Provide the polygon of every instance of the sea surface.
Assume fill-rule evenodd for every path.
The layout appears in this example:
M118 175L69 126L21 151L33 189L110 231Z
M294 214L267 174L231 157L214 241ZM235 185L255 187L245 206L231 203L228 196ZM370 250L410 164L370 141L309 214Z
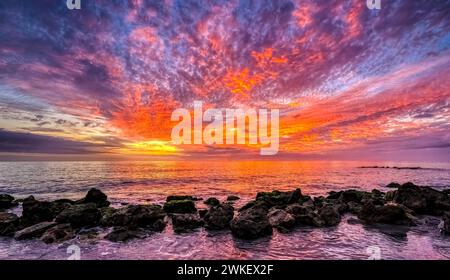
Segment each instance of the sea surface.
M92 187L99 188L107 194L114 207L132 203L138 204L162 203L168 195L194 195L204 199L214 196L222 200L229 195L236 195L242 198L236 204L236 208L253 198L260 191L301 189L303 194L312 196L325 195L332 190L356 189L371 190L375 188L386 191L385 185L393 181L404 183L410 181L416 184L432 186L438 189L450 188L450 164L374 162L350 162L250 161L170 161L143 162L114 161L110 162L0 162L0 193L8 193L19 199L33 194L37 199L50 200L61 198L79 199ZM356 222L354 216L346 215L337 227L325 228L299 227L287 235L274 230L273 236L251 241L246 241L233 238L229 231L210 231L199 229L188 233L174 234L170 225L161 233L154 233L142 239L137 239L124 243L113 243L101 238L107 232L99 229L98 235L85 234L75 239L58 244L47 245L38 240L21 241L0 237L0 259L65 259L73 257L74 248L80 248L80 259L367 259L371 258L394 259L450 259L450 237L441 235L438 230L439 218L423 217L423 223L415 227L389 226L366 226ZM359 168L364 166L421 167L412 169L380 168ZM206 208L200 200L196 206ZM20 213L20 207L12 210Z

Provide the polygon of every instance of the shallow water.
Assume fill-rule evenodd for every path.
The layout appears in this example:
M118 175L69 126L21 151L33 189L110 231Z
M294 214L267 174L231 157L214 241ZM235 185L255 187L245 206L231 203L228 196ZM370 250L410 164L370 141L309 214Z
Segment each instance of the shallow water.
M403 182L410 181L420 185L431 185L441 189L450 186L450 165L408 163L318 162L253 162L231 161L225 162L196 161L192 162L22 162L0 163L0 193L8 193L20 198L32 194L39 199L80 198L91 187L101 188L115 205L122 203L161 203L169 194L192 194L205 198L212 196L222 199L231 194L240 196L237 207L255 196L258 191L278 189L285 190L301 187L303 194L315 196L325 194L331 190L354 188L369 190L376 188L386 191L384 186L391 181ZM114 243L101 239L104 232L100 232L98 239L79 238L55 245L46 245L39 241L16 241L6 238L0 238L0 259L68 259L67 248L71 245L80 246L82 259L366 259L377 253L384 259L450 259L450 238L440 235L437 227L439 219L424 216L424 224L411 228L392 226L367 227L353 222L352 216L345 216L342 222L336 227L324 229L301 227L288 234L275 232L271 237L250 241L234 239L228 231L210 232L203 229L183 234L174 234L169 226L161 233L157 233L125 243ZM369 169L357 167L374 165L393 166L420 166L426 168L417 170L403 169ZM205 207L199 202L198 207Z

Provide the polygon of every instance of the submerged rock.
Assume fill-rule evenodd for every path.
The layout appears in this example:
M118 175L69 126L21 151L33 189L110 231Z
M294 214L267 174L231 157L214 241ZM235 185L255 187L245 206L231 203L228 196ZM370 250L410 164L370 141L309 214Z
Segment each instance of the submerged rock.
M58 224L51 228L50 228L44 232L41 238L42 241L48 244L52 243L65 241L71 239L75 236L74 232L70 224Z
M231 205L224 203L221 204L216 206L212 206L205 215L204 219L206 223L206 228L214 230L219 230L229 228L231 220L233 219L234 215L234 209Z
M191 200L170 200L165 203L163 208L165 212L170 213L177 213L181 214L186 213L195 213L197 210L193 201Z
M217 198L213 197L209 197L211 198L206 199L203 203L207 205L214 206L216 206L220 204L220 202Z
M110 205L110 203L107 199L107 195L105 194L101 191L95 188L91 188L88 192L84 198L75 202L78 204L92 203L96 204L96 206L100 208L102 207L106 207Z
M258 207L254 207L241 211L231 222L231 230L233 235L239 238L246 239L254 239L272 234L272 228L267 217L267 212L264 208Z
M0 210L7 209L17 205L18 204L14 201L14 197L10 195L6 194L0 194Z
M197 228L203 226L204 223L202 219L196 214L173 214L172 217L172 223L174 232L178 233L183 232Z
M28 227L16 232L13 237L17 240L29 239L37 237L39 237L48 229L56 225L56 223L54 222L42 222L29 227Z
M143 237L143 235L137 231L126 227L116 227L111 232L107 234L104 238L112 242L124 242L131 239L135 238L139 238Z
M101 214L99 210L96 205L97 204L91 203L87 203L85 204L81 204L73 205L65 209L56 217L55 221L59 223L68 223L72 226L76 228L83 227L90 227L99 225Z
M0 212L0 236L13 236L17 226L19 222L19 218L16 214L10 213Z
M293 227L294 227L296 221L294 217L290 214L284 210L280 209L273 209L268 213L268 217L270 225L275 228L282 232L287 232Z

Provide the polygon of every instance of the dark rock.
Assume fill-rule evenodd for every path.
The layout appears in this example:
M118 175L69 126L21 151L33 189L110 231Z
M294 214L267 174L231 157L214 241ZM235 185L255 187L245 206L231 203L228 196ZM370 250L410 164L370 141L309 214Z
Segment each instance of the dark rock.
M396 190L394 191L390 191L386 192L385 196L385 200L388 201L393 201L396 195L397 191Z
M71 239L75 236L72 227L68 224L59 224L49 229L44 232L41 238L41 240L47 244L65 241Z
M183 232L184 232L195 229L199 227L203 226L204 223L197 214L173 214L172 217L172 223L174 232L178 233Z
M241 212L248 209L253 208L262 208L266 210L266 211L271 207L270 203L267 202L263 200L254 200L250 201L240 208L238 211Z
M13 237L17 240L20 240L34 238L40 237L46 230L56 225L56 223L54 222L42 222L29 227L28 227L16 232Z
M227 197L227 201L235 201L240 199L240 197L234 195L230 195Z
M95 226L99 225L100 219L101 219L101 215L100 211L94 203L87 203L83 204L79 204L73 205L65 209L56 217L55 221L58 223L70 223L74 228Z
M14 201L14 197L10 196L12 195L4 194L0 194L0 210L5 209L7 209L17 205L17 202Z
M186 213L195 213L197 210L193 201L191 200L170 200L165 203L163 208L166 213L181 213L179 214Z
M214 230L219 230L229 228L231 220L233 219L234 215L234 209L231 205L224 203L217 206L210 207L209 211L205 215L204 219L206 223L206 228Z
M141 238L142 236L140 233L135 230L127 228L128 227L116 227L111 232L107 234L104 238L112 242L124 242L130 239L137 238Z
M16 228L19 222L19 218L16 214L10 213L0 212L0 236L13 236L17 228Z
M450 202L448 196L444 193L434 189L426 187L417 186L409 182L404 184L398 188L394 195L394 201L397 203L402 204L420 214L439 215L446 211L449 206Z
M254 207L241 211L231 222L231 230L233 235L239 238L246 239L254 239L272 234L272 228L267 217L267 210L261 207Z
M341 216L336 208L328 205L329 206L325 206L320 209L319 209L318 213L325 226L335 226L339 224L341 220Z
M106 226L127 227L132 229L137 227L149 229L153 231L161 231L165 228L165 224L164 220L165 214L160 205L152 204L150 205L130 205L120 209L106 208L102 209L102 217L100 222L102 226Z
M281 232L288 232L295 225L296 221L294 217L290 214L284 210L280 209L273 209L269 211L268 216L269 222L271 226L277 229Z
M445 212L443 215L441 223L439 224L439 228L442 233L446 234L450 234L450 212Z
M110 203L107 199L107 195L105 194L101 191L95 188L91 188L88 192L84 198L76 202L78 204L92 203L96 204L97 207L106 207L110 205Z
M294 203L298 202L301 198L302 197L301 190L297 188L296 190L289 192L283 192L275 190L276 191L268 192L259 192L256 197L256 200L260 200L266 202L270 206L285 205Z
M306 206L298 204L293 204L286 207L286 211L292 215L295 218L296 224L303 225L305 225L319 227L325 226L323 221L313 207L309 206Z
M390 224L405 225L413 225L413 222L407 214L403 207L393 204L388 204L381 206L376 206L371 203L367 203L363 205L361 210L358 214L358 218L369 224L374 223Z
M347 205L347 211L351 213L356 215L361 211L362 207L362 205L358 203L354 202L348 202Z
M395 182L393 182L389 183L387 186L386 184L386 188L394 188L396 189L400 187L401 185L399 183Z
M200 209L199 208L198 213L201 218L204 218L205 216L208 212L208 210L206 209Z
M41 222L48 221L52 221L55 217L53 206L51 202L44 201L40 201L36 200L33 196L29 196L23 200L22 209L23 207L22 216L22 223L26 226L33 225Z
M207 205L214 206L216 206L220 204L220 202L217 198L211 197L207 199L203 202L203 203Z
M187 195L171 195L166 198L166 202L178 200L190 200L194 201L199 200L199 199L193 196Z
M367 194L367 192L360 191L356 190L346 190L341 193L340 200L345 203L351 202L355 202L360 203L364 196L364 194Z

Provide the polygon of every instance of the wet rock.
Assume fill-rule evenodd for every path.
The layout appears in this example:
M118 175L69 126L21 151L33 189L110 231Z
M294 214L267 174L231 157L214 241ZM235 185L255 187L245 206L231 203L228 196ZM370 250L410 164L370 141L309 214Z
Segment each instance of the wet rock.
M86 203L84 204L79 204L73 205L65 209L56 217L55 221L58 223L68 223L72 226L76 228L83 227L90 227L99 225L99 223L101 218L101 214L95 203Z
M181 213L179 214L188 213L195 213L197 210L193 201L191 200L170 200L165 203L163 208L166 213Z
M231 230L233 235L239 238L246 239L254 239L272 234L272 228L267 217L267 210L261 207L254 207L241 211L231 222Z
M97 207L106 207L110 205L110 203L107 199L107 195L105 194L101 191L95 188L91 188L88 192L84 198L76 202L78 204L92 203L96 204Z
M387 186L386 184L386 188L394 188L396 189L400 187L401 185L399 183L395 182L393 182L389 183Z
M368 193L366 192L355 190L346 190L342 192L340 198L339 198L342 202L346 203L351 202L355 202L360 203L364 196L364 195Z
M241 212L248 209L253 208L262 208L266 210L267 211L271 206L269 203L263 200L253 200L251 201L250 201L240 208L238 211Z
M385 196L385 200L388 201L393 201L395 197L397 191L390 191L386 192Z
M216 206L220 204L220 202L217 198L211 197L207 199L203 202L203 203L207 205L214 206Z
M351 213L356 215L361 211L362 207L362 205L358 203L354 202L350 201L352 202L347 203L347 211Z
M162 231L165 227L166 223L164 221L165 214L160 205L152 204L150 205L130 205L120 209L106 208L102 209L101 225L106 226L113 226L120 227L137 228L139 227L149 229L153 231Z
M131 239L136 238L142 238L143 236L141 233L135 230L127 228L128 227L116 227L111 232L107 234L104 238L112 242L124 242Z
M231 220L233 219L234 215L234 209L231 205L224 203L219 205L211 207L210 208L206 214L204 218L204 219L206 223L206 228L214 230L219 230L229 228Z
M445 234L450 235L450 212L445 212L442 218L442 220L438 227L439 227L440 231Z
M187 195L171 195L166 198L166 202L178 200L190 200L194 201L201 200L198 198L193 196Z
M338 211L335 207L329 206L325 206L320 209L319 209L318 213L322 221L324 226L335 226L339 224L341 220L341 217Z
M450 210L450 202L448 196L444 193L434 189L427 187L416 186L412 183L408 182L399 187L395 192L394 197L394 201L397 203L402 204L420 214L440 215L445 211Z
M297 188L296 190L289 192L283 192L275 190L276 191L268 192L259 192L256 197L256 200L260 200L265 202L269 204L269 206L285 205L295 203L299 201L302 197L302 195L301 190Z
M230 195L227 197L227 201L235 201L240 199L240 197L234 195Z
M325 226L323 221L313 207L301 205L299 204L294 204L287 207L286 206L286 211L292 215L295 218L296 224L301 225L305 225L319 227Z
M23 230L18 231L14 234L14 238L17 240L29 239L34 238L40 237L45 231L52 227L56 225L56 223L54 222L42 222L26 228L22 229Z
M33 196L29 196L23 200L22 209L23 207L22 216L22 223L26 226L35 224L46 221L52 221L55 217L55 213L52 207L53 206L51 202L44 201L40 201L36 200Z
M198 213L201 218L204 218L205 216L208 212L208 210L206 209L200 209L199 208Z
M14 197L10 196L12 195L4 194L0 194L0 210L7 209L17 205L17 202L14 201Z
M173 214L172 217L172 223L174 232L178 233L183 232L184 232L195 229L201 227L204 223L202 219L196 214Z
M45 231L42 236L41 239L44 243L48 244L52 243L65 241L71 239L75 236L74 232L70 224L59 224Z
M388 204L381 206L377 206L370 203L364 204L361 210L358 214L358 218L369 224L376 223L388 224L407 225L413 225L412 221L407 214L404 208L398 205L394 204Z
M13 236L17 226L19 222L19 218L16 214L10 213L0 212L0 236Z
M294 217L290 214L284 210L280 209L273 209L269 211L268 216L269 222L271 226L277 229L281 232L287 232L292 228L294 227L296 221Z

